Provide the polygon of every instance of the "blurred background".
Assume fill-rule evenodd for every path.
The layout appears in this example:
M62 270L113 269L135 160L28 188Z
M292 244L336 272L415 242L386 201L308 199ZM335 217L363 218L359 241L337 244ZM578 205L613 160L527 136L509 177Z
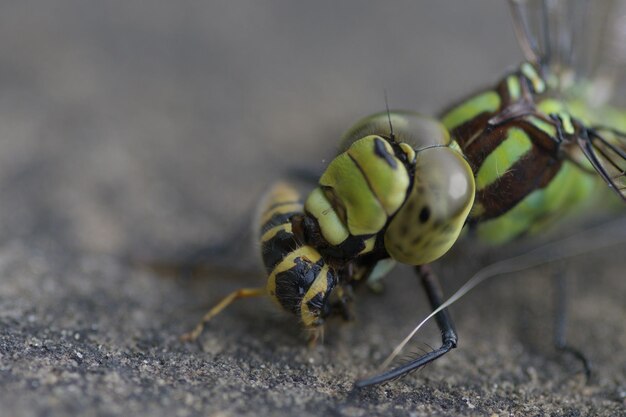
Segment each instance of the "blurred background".
M455 414L568 410L613 413L624 405L626 330L623 247L581 260L575 282L574 342L585 347L599 364L601 380L589 390L567 378L578 364L551 355L550 271L531 272L524 278L481 289L456 309L463 350L415 377L349 401L346 393L355 377L371 370L428 308L409 271L403 271L384 297L365 296L358 309L359 323L330 331L329 344L310 351L304 347L296 326L281 329L288 319L252 302L229 311L196 346L181 345L175 337L192 326L207 305L239 285L263 283L263 276L221 276L195 283L134 270L120 260L128 253L163 254L189 246L221 242L246 222L264 188L292 166L320 171L336 150L341 133L361 117L383 110L385 90L391 106L432 114L478 88L491 84L521 60L506 2L445 0L372 2L346 1L154 1L4 0L0 2L0 310L2 337L0 348L0 403L14 415L103 413L116 414L191 415L199 413L313 415L322 410L339 415L394 411L394 403L417 414L453 410ZM440 269L451 281L449 293L490 257L467 256L462 245ZM423 339L438 344L436 328ZM278 386L282 395L265 396Z
M144 2L140 1L89 2L56 0L52 1L3 1L0 12L0 144L0 177L5 191L2 227L4 237L48 232L85 250L115 251L127 244L175 244L216 240L248 214L264 188L289 165L321 170L324 159L332 156L343 131L360 118L384 108L385 90L392 108L408 108L431 114L481 86L489 84L520 59L506 5L497 2L405 1L365 6L357 2L223 1Z

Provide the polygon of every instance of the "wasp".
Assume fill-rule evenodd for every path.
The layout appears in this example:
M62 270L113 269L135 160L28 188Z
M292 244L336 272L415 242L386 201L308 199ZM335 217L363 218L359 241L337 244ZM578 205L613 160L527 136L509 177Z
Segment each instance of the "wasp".
M570 12L584 16L582 3L510 0L516 31L527 60L492 85L447 108L438 119L408 111L385 111L362 119L344 134L340 153L329 163L313 188L304 192L287 180L274 184L261 202L256 227L267 278L265 287L238 289L220 301L184 339L196 340L206 323L237 299L267 295L281 308L293 314L311 335L311 343L318 339L328 318L338 315L349 319L353 290L363 284L373 284L398 263L413 265L434 310L443 303L443 293L430 265L452 247L463 231L493 243L503 243L544 229L566 214L611 192L626 202L626 113L604 106L600 112L563 93L572 86L580 88L582 80L571 81L571 51L575 45L575 27L554 23ZM435 317L442 336L441 346L385 373L357 382L359 387L381 383L401 376L439 358L457 346L458 339L450 313L444 308ZM539 16L539 30L533 26L532 14Z

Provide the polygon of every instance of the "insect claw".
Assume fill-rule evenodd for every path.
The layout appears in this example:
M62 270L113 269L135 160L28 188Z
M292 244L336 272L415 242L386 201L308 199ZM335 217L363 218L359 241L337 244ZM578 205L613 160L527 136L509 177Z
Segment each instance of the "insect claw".
M324 338L324 328L323 326L319 326L312 329L309 329L309 333L310 332L307 344L310 349L314 348L317 346L318 342L322 344L323 344Z

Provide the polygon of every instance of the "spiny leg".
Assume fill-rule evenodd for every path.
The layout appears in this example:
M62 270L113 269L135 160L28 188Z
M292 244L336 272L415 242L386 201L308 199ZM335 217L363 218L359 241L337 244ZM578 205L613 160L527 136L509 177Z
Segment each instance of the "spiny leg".
M556 310L554 336L554 344L557 350L571 354L573 356L581 362L584 368L586 379L589 380L591 375L591 363L585 355L579 350L567 344L566 338L567 316L567 285L564 272L561 270L556 273L554 282L555 284L555 300Z
M203 331L204 325L235 301L235 300L243 298L257 297L265 295L266 291L265 287L261 287L259 288L242 288L234 291L225 297L217 304L207 312L193 330L180 336L182 341L195 341Z
M451 318L446 308L434 316L442 335L442 347L427 353L399 367L370 378L357 381L354 385L358 388L381 383L401 377L412 371L421 367L439 358L457 346L458 338ZM443 302L443 294L437 277L434 273L429 265L416 266L416 271L420 277L423 286L426 292L433 310L439 307Z

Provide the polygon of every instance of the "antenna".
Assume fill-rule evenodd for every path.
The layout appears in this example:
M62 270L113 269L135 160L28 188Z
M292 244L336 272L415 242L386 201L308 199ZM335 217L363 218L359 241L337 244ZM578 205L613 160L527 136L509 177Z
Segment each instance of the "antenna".
M542 60L541 64L543 65L555 58L552 55L553 52L551 43L553 38L550 35L550 8L548 5L548 0L543 0L541 7L541 28L544 46ZM556 24L554 21L552 24Z
M388 101L387 91L385 88L384 93L384 97L387 115L389 124L390 134L390 139L394 141L395 141L395 136L394 136L390 113Z
M538 62L540 58L540 53L537 41L530 33L529 28L528 16L522 10L521 0L510 0L509 3L511 12L513 17L514 29L519 45L521 48L526 60L533 62Z

